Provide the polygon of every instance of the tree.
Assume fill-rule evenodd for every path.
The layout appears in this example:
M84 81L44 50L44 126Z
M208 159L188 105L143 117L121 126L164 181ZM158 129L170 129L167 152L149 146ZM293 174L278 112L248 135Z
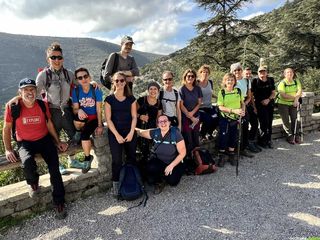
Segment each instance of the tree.
M191 41L190 47L191 57L183 59L187 62L190 62L194 65L200 65L204 63L216 65L223 69L228 69L231 64L237 61L241 61L247 65L258 63L259 55L257 46L268 42L266 38L259 30L259 28L256 23L250 20L246 20L237 18L237 11L246 3L250 2L252 0L195 0L199 5L212 13L213 17L207 21L201 22L197 24L197 28L199 35Z

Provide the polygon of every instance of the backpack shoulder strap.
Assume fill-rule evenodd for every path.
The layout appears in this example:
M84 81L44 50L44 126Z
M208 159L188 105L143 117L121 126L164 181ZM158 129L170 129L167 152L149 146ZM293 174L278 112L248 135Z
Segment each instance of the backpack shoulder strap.
M47 91L48 89L51 85L52 77L52 72L49 67L45 67L43 71L45 71L46 75L45 88Z
M164 94L164 90L160 90L159 95L159 100L162 101Z
M48 116L47 118L46 109L47 111L45 104L42 100L38 99L36 99L41 109L45 116L46 121L48 121Z
M225 89L221 89L221 93L224 100L225 97Z
M67 69L63 68L63 73L65 78L68 84L69 82L70 84L70 77Z
M176 89L172 89L174 90L175 98L175 103L177 106L178 98L178 94L179 94L177 90Z
M177 128L175 127L170 127L170 131L169 129L170 133L170 143L172 144L176 144L176 134Z
M211 86L211 90L213 90L213 81L209 79L209 82Z
M17 118L21 117L20 116L21 108L20 102L17 104L12 103L10 106L11 111L12 123L12 130L11 128L12 134L12 138L16 141L17 141L16 136L16 122Z
M90 91L91 89L93 99L96 101L96 94L95 89L91 83L90 85Z
M116 51L115 53L114 64L113 63L112 75L116 72L119 64L119 55Z

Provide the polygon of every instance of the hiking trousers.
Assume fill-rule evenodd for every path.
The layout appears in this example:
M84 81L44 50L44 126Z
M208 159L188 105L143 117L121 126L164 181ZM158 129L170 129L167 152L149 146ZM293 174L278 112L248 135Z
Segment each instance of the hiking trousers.
M18 144L19 148L18 152L21 159L22 165L26 179L27 184L39 184L39 175L37 172L37 166L36 162L34 158L37 153L41 154L48 167L49 172L50 176L50 181L53 189L52 194L54 204L57 205L64 203L64 198L65 192L63 183L61 175L59 169L59 160L58 156L57 149L50 135L48 135L36 141L20 141Z
M283 124L283 128L286 134L286 137L288 137L294 134L295 127L295 123L297 118L297 107L282 104L278 104L278 111L281 117ZM289 120L290 117L290 122Z

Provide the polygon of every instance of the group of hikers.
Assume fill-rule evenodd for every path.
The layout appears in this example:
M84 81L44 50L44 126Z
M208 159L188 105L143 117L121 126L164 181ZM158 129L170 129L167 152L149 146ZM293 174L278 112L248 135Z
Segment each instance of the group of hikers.
M218 129L218 141L219 157L217 165L222 168L227 161L232 165L236 165L237 138L241 129L240 156L252 157L264 148L273 148L271 137L274 106L276 99L289 144L301 143L296 130L297 109L302 92L300 80L296 79L292 68L284 69L284 78L277 87L279 93L277 96L274 79L268 75L266 66L259 67L257 77L253 78L250 68L243 68L239 62L231 65L230 72L224 75L218 96L213 95L214 83L209 77L211 73L208 65L202 65L197 72L192 69L185 70L181 79L181 87L175 88L175 76L170 70L162 73L162 88L156 80L147 83L147 95L136 99L131 92L135 77L140 75L134 58L130 54L134 42L130 36L124 36L121 41L121 52L110 54L103 65L101 83L112 91L104 100L104 112L112 161L112 170L113 194L118 196L120 171L124 161L138 166L145 181L154 186L154 193L161 193L165 183L176 186L184 173L191 174L194 170L192 151L203 142L214 139L214 130ZM22 79L19 84L19 95L10 100L6 106L3 136L6 157L11 163L21 160L29 190L30 197L36 197L40 191L35 154L40 153L48 166L52 188L52 194L57 218L65 218L64 188L61 176L63 169L59 168L58 150L66 151L69 145L81 143L85 157L83 163L70 158L70 166L80 168L84 174L90 170L93 157L90 153L91 147L91 134L102 135L104 126L102 114L102 96L101 85L94 81L88 70L83 67L76 69L74 73L63 67L64 58L62 49L59 43L53 42L46 51L48 66L38 73L36 80L28 78ZM70 142L62 142L59 137L63 129ZM19 147L14 151L11 141L13 136ZM217 106L212 105L212 97L217 98Z

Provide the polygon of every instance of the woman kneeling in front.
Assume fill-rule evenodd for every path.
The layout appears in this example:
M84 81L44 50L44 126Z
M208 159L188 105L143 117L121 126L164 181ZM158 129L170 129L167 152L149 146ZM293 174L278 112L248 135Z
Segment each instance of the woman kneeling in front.
M172 186L176 186L179 182L183 174L184 170L183 166L182 161L186 154L186 148L184 140L178 128L170 127L171 123L166 115L160 115L157 120L158 128L144 130L136 128L138 135L148 139L152 139L154 143L152 150L151 148L152 155L150 159L147 164L147 168L148 182L155 185L155 195L161 192L164 186L163 179L167 183Z

